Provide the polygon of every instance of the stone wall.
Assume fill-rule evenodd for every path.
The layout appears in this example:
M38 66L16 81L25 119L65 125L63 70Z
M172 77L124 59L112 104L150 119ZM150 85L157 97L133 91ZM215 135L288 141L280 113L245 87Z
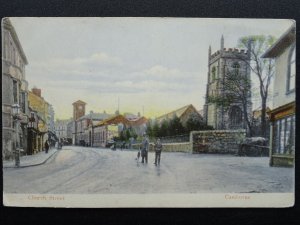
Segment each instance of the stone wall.
M165 152L192 152L191 146L190 142L183 142L181 143L166 143L162 144L163 148L162 151ZM150 152L154 152L154 143L150 143L149 150ZM134 149L138 149L140 148L140 144L132 144L132 148Z
M245 139L246 135L246 130L213 130L211 131L194 131L190 133L190 138L191 148L193 153L218 153L237 154L239 150L240 143Z

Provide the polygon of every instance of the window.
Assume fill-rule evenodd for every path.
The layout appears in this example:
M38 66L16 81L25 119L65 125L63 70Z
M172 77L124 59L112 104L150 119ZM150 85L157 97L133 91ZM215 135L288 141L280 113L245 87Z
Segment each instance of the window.
M232 127L232 128L240 125L242 121L242 112L240 108L241 107L236 106L232 106L231 108L230 115L230 123Z
M25 104L26 104L25 98L26 96L25 97L25 92L21 92L20 95L20 106L23 113L26 113L25 109L26 110Z
M211 82L213 82L216 78L216 68L215 65L212 69L211 74Z
M239 72L240 66L238 62L236 62L232 64L232 68L233 68L235 74L238 74Z
M17 104L18 102L18 84L16 80L13 80L13 103Z
M287 117L286 117L282 119L278 120L274 123L273 134L273 153L278 154L291 154L294 152L295 148L295 115Z
M11 52L13 48L12 43L11 41L10 43L10 47L8 52L9 54L8 53L8 58L11 62L12 60L12 52Z
M295 90L295 83L296 73L295 68L296 70L295 59L295 44L291 49L289 55L288 62L288 66L287 83L287 91L288 93Z
M12 62L15 66L16 62L16 53L15 48L13 48L12 58Z

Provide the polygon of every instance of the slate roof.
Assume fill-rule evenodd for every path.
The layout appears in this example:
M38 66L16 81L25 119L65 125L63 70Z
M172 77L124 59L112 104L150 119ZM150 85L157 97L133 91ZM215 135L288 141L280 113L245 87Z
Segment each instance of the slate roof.
M190 105L187 105L183 107L166 114L165 114L161 116L156 118L159 121L161 121L165 119L172 119L174 116L175 114L178 118L182 118L181 117L186 111L188 109L191 107L195 110L194 111L198 113L198 112L192 104L188 104ZM199 115L201 116L200 113Z
M91 113L86 115L85 115L79 118L78 120L88 119L97 120L104 120L114 115L110 114L104 113Z
M296 36L296 27L295 23L276 41L269 49L268 48L265 52L261 57L264 58L273 58L279 55L289 46L294 42L295 42Z

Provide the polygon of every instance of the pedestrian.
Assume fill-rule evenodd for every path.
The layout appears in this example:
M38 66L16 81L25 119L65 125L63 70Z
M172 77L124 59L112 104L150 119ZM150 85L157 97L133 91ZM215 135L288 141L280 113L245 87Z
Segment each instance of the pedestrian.
M148 157L149 141L148 137L145 133L143 136L142 144L141 145L141 149L142 163L146 162L147 164L148 162Z
M160 165L160 161L162 149L162 145L160 139L158 138L156 142L154 147L155 151L155 163L153 164L157 165L155 166Z
M45 153L48 153L49 148L49 144L47 139L45 142Z
M139 161L139 159L141 155L140 151L138 151L136 160Z

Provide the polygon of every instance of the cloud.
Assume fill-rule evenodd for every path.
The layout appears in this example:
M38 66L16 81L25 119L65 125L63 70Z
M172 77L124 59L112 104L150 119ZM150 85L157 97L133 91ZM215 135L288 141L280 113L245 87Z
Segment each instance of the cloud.
M91 70L102 68L100 69L115 68L120 66L124 64L123 63L121 59L117 57L108 55L108 54L102 52L98 52L91 55L87 57L63 58L53 58L46 61L34 61L29 65L37 69L46 69L50 71L54 71L58 72L63 71L73 71L82 72L93 71Z
M156 65L144 71L145 74L151 76L162 78L165 78L172 79L172 78L181 76L181 72L177 69L173 69L165 67L161 65Z

